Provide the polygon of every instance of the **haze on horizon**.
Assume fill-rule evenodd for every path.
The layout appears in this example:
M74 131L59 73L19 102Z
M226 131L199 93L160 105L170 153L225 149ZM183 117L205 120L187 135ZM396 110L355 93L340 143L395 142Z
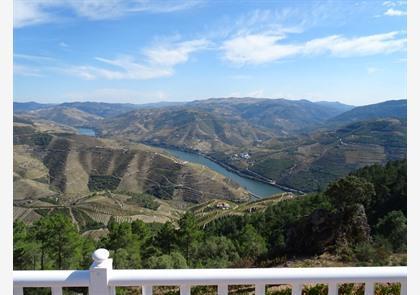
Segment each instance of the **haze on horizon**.
M214 97L241 97L306 99L312 101L337 101L352 105L365 105L389 100L406 98L406 1L238 1L213 2L202 0L180 1L103 1L85 0L82 6L77 0L59 1L40 0L36 1L15 0L14 45L14 101L36 101L42 103L54 103L80 101L123 102L139 104L166 101L189 101Z

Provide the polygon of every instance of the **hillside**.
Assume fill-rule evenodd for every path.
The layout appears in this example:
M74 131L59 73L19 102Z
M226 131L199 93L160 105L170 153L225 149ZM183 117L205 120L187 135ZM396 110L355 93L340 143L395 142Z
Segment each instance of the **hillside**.
M394 118L403 120L407 120L407 100L391 100L380 103L357 107L336 116L328 120L328 124L337 124L342 125L347 124L358 121L373 120L384 118Z
M202 109L208 112L226 114L233 114L238 116L257 127L261 127L266 128L279 135L290 134L297 131L311 129L315 128L330 118L340 114L352 107L337 103L316 103L305 100L267 99L245 98L221 98L217 99L212 99L196 101L190 103L185 106Z
M20 114L20 117L25 118L31 120L44 120L75 127L90 126L96 125L98 121L102 120L102 117L85 112L78 109L60 106L55 106L53 107L45 108L31 111Z
M16 123L14 127L14 182L15 218L30 222L40 217L45 210L67 210L72 215L81 210L84 219L92 219L104 225L111 216L118 216L119 220L130 220L141 219L149 222L171 220L185 207L215 198L236 201L248 200L248 193L220 175L204 167L179 161L152 148L140 145L122 145L112 140L101 140L91 137L67 133L41 132L31 125Z
M19 113L48 108L54 107L67 108L77 109L84 112L101 117L110 117L119 115L133 110L140 109L149 109L165 107L171 107L181 105L185 103L181 102L166 102L148 103L142 104L120 103L88 102L67 102L59 104L45 104L34 102L13 102L14 109L14 113Z
M213 98L185 103L177 103L170 107L159 104L134 110L114 116L104 118L76 109L60 106L23 113L17 117L20 121L53 125L52 121L67 125L77 127L84 126L94 128L101 137L129 142L134 144L141 143L154 146L166 146L201 153L232 169L253 177L274 181L278 184L303 191L316 191L324 188L327 183L363 166L406 157L406 100L385 102L356 108L336 102L313 102L302 100L241 98ZM111 110L114 105L103 103L72 103L68 104L93 113L96 105L103 116L108 116L107 109ZM114 104L117 109L125 104Z
M157 145L169 145L192 150L197 150L205 153L209 153L213 151L226 151L232 148L242 146L248 146L260 141L264 141L274 136L268 131L256 128L240 117L234 115L228 116L215 112L209 112L199 109L183 108L179 109L165 108L160 109L148 110L139 110L109 119L105 120L100 128L102 136L109 137L121 137L138 142L145 142Z
M358 122L350 124L336 130L315 132L308 136L287 143L282 146L274 145L268 146L266 150L261 149L253 153L252 162L248 162L245 167L274 180L278 183L308 191L316 191L324 188L330 182L366 165L383 164L391 160L402 159L406 157L407 132L406 123L396 119L382 119L378 120ZM233 166L238 161L230 161ZM240 165L244 166L243 160Z

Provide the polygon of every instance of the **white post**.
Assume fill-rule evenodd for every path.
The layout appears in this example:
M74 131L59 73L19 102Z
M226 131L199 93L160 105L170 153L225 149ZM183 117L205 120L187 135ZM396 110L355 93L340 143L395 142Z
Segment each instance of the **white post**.
M403 295L407 295L407 284L406 280L405 280L401 282L401 289L400 294Z
M142 288L142 295L152 295L153 293L153 286L147 285L143 285Z
M189 285L181 285L180 288L180 295L189 295L191 294L190 287Z
M339 287L337 283L329 283L328 286L328 295L338 295L338 293Z
M61 295L63 294L62 289L62 287L52 287L51 290L52 295Z
M217 291L218 295L228 295L228 285L224 284L219 285L217 287Z
M255 295L265 295L265 285L263 284L256 284L255 287Z
M109 251L105 249L98 249L91 255L94 261L90 268L90 276L89 295L111 295L115 294L115 288L108 286L109 271L112 271L112 260L109 256Z
M292 284L292 295L300 295L302 294L302 290L303 286L302 284Z
M364 294L367 295L374 295L375 293L375 283L373 282L367 282L365 283L365 287Z
M23 288L24 287L13 287L13 295L24 295Z

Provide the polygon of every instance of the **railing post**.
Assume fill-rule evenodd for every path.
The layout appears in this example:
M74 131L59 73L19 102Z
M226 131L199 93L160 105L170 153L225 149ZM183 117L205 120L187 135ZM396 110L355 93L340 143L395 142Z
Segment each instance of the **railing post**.
M303 284L297 283L293 284L292 285L292 295L301 295L302 293Z
M24 295L23 288L24 287L15 287L14 285L13 290L13 295Z
M90 276L89 295L115 295L115 288L108 286L108 281L110 273L112 270L112 260L109 256L108 250L104 249L98 249L91 255L94 261L90 268Z
M152 295L153 293L153 286L149 285L143 285L142 288L142 295Z
M191 289L189 285L181 285L180 288L180 295L190 295L191 293Z
M265 295L265 284L256 284L255 287L255 295Z
M338 295L338 293L339 287L337 283L329 283L328 286L328 295Z
M375 293L375 283L370 281L371 282L366 282L365 285L365 289L364 294L367 295L374 295Z
M220 295L228 295L228 285L226 284L219 284L217 287L217 294Z
M401 290L400 295L407 295L407 283L406 279L402 281L401 282Z

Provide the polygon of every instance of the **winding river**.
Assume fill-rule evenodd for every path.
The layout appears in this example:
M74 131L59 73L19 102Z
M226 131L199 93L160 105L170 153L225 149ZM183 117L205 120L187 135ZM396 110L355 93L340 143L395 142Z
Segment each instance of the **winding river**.
M258 197L263 198L271 196L271 195L280 193L284 191L279 188L266 183L247 178L237 174L228 170L222 166L201 155L173 149L165 148L160 148L178 158L186 161L203 165L221 174L235 182L250 192Z
M233 172L228 170L222 166L215 162L201 155L197 154L174 149L166 148L161 148L161 149L174 156L182 160L194 163L203 165L221 174L235 182L250 192L254 195L260 198L264 198L279 193L284 192L284 190L269 184L248 178L237 174ZM78 133L82 135L92 136L96 136L95 130L88 128L78 128Z

